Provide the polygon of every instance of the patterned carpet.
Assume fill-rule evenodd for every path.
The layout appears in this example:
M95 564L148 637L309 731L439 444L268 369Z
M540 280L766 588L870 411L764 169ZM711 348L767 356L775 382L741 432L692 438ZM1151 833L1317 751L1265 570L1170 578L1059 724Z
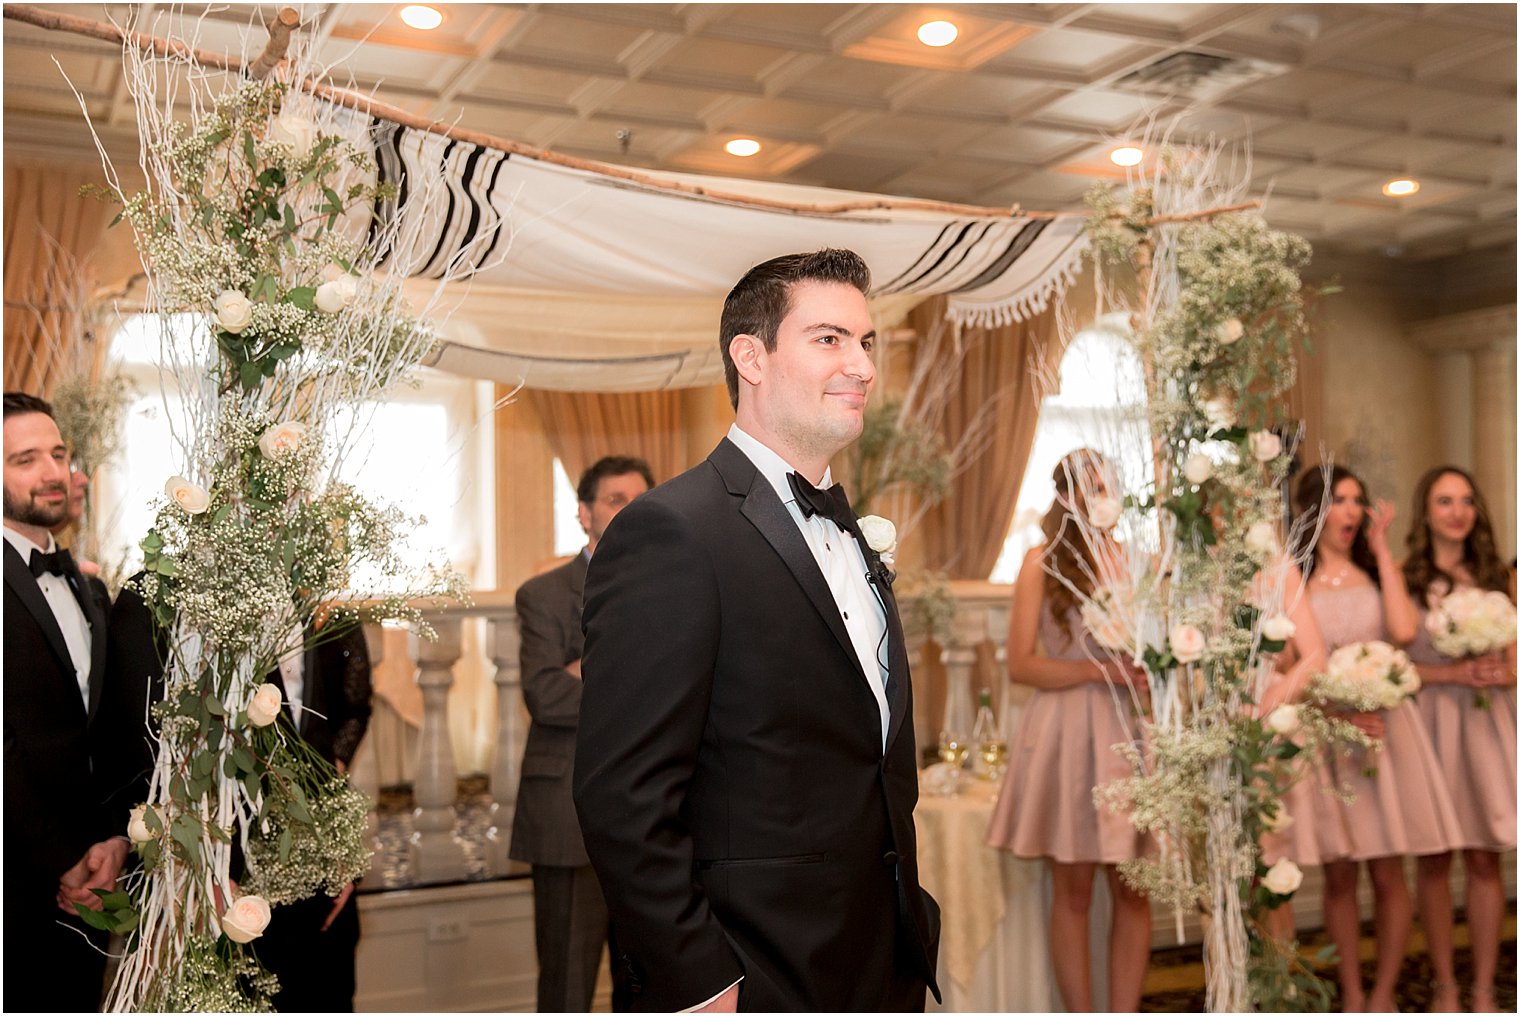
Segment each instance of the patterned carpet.
M1201 1012L1204 1008L1203 972L1197 947L1174 948L1154 952L1141 1007L1142 1012ZM1432 968L1417 926L1401 972L1397 1001L1400 1012L1427 1012L1431 999ZM1500 1012L1516 1010L1516 905L1511 902L1505 923L1495 986L1495 1000ZM1455 933L1457 947L1454 958L1457 982L1465 993L1472 980L1471 961L1465 926L1458 923ZM1376 951L1371 922L1364 925L1361 953L1364 982L1370 986L1375 973ZM1329 942L1323 931L1305 934L1305 943L1311 953ZM1325 969L1322 974L1333 981L1334 969Z

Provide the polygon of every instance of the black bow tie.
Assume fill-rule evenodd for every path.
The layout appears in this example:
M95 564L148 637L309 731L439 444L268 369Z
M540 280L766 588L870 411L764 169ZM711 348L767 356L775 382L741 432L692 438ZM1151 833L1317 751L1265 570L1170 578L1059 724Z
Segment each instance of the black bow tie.
M805 520L816 515L832 520L845 532L854 533L857 526L856 517L850 506L848 498L841 484L836 483L826 490L819 490L797 472L790 472L787 478Z
M35 548L30 555L29 568L34 577L40 577L45 574L52 574L67 578L74 571L75 565L68 549L59 549L47 554Z

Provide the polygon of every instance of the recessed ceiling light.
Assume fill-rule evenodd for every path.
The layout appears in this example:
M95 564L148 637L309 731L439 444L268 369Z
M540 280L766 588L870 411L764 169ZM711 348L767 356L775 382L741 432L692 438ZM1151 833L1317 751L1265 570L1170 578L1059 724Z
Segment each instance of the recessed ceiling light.
M725 151L737 157L749 157L758 153L762 146L758 141L746 138L739 138L729 141L725 146Z
M1144 151L1137 147L1125 146L1114 149L1109 156L1112 162L1118 166L1127 167L1136 166L1144 160Z
M1395 197L1403 197L1415 194L1420 188L1419 182L1412 179L1394 179L1383 185L1382 191L1386 196Z
M953 23L942 20L936 20L921 25L917 32L918 39L924 44L931 47L942 47L950 44L958 37L958 29Z
M434 7L423 5L410 5L403 8L400 12L400 16L404 23L413 28L425 31L435 29L443 22L443 14Z

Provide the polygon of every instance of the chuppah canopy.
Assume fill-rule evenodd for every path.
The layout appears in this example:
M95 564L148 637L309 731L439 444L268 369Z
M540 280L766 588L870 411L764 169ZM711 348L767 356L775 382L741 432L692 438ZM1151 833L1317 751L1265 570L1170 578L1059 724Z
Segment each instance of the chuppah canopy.
M949 317L970 327L1006 324L1043 309L1072 280L1084 246L1080 216L970 208L838 190L650 171L637 172L469 138L411 126L352 110L352 130L370 137L381 181L396 184L396 197L380 209L381 216L417 217L421 225L407 232L431 252L420 275L425 279L462 264L476 266L431 363L441 370L543 389L619 391L690 387L721 381L722 367L716 341L722 298L749 266L781 254L830 246L853 248L865 258L873 273L871 300L879 329L896 326L925 296L947 295ZM419 199L408 181L440 178L446 183Z

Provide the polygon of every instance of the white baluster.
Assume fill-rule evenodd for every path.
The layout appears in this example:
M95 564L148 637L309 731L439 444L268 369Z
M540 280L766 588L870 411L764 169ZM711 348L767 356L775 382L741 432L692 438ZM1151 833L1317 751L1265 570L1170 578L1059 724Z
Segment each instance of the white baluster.
M508 854L519 782L524 742L522 727L522 697L519 650L520 634L514 611L488 617L488 653L495 667L498 718L494 757L490 777L490 787L493 800L487 847L487 861L493 875L505 875L512 864Z
M417 882L431 882L462 878L466 871L463 849L455 837L458 786L447 717L447 698L454 679L452 668L461 655L462 623L456 618L431 619L438 639L430 642L412 633L409 642L412 655L419 667L417 682L422 691L424 711L414 789L414 831L411 838L412 875Z
M951 632L942 650L941 659L945 666L947 677L946 700L942 724L945 729L958 731L962 737L970 737L974 715L971 677L976 660L977 647L986 634L986 621L983 610L976 605L962 600L959 604L951 628Z

